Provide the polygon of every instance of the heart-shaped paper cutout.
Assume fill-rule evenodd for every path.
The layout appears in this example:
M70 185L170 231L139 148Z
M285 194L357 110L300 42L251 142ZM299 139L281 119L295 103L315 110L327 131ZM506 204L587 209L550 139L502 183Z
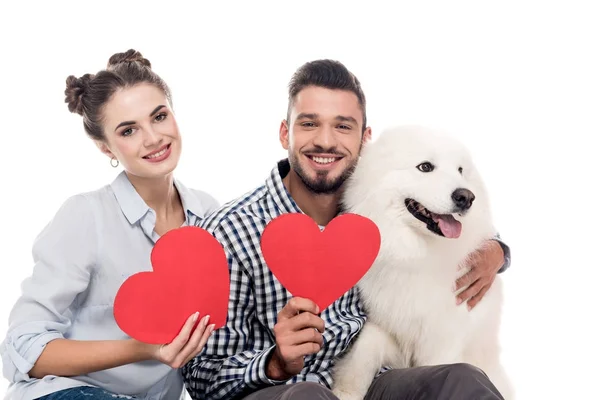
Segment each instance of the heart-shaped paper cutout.
M354 286L364 275L372 265L378 254L381 240L379 229L370 219L354 214L344 214L333 219L321 233L317 224L307 215L300 213L282 214L267 224L261 238L261 247L265 261L270 269L283 286L295 297L307 298L315 302L322 311Z
M200 319L205 315L210 315L209 324L215 324L215 329L223 327L227 319L229 292L229 273L227 260L222 245L206 230L196 227L182 227L168 232L157 241L151 253L153 272L142 272L131 275L121 286L114 301L114 316L119 327L131 337L145 343L158 344L170 343L178 334L189 317L198 310Z

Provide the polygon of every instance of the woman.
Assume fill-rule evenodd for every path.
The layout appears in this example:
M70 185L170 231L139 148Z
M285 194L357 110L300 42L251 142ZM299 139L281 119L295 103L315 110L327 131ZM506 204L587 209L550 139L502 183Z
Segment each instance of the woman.
M114 320L112 306L119 287L131 274L151 270L150 255L153 246L160 236L172 229L188 225L195 225L217 207L217 202L208 194L187 188L172 177L181 153L181 139L172 108L170 91L164 81L151 70L151 64L138 52L131 50L111 56L107 68L94 75L87 74L79 78L69 75L65 92L69 110L83 116L84 129L114 166L122 165L124 169L111 184L95 191L70 197L36 239L33 250L35 264L32 276L23 283L22 293L11 313L8 334L0 349L4 376L11 382L8 399L113 399L117 397L147 399L178 399L185 393L178 369L202 350L214 326L208 326L208 316L191 315L174 341L163 346L144 344L130 338L121 331ZM191 328L200 319L196 329Z

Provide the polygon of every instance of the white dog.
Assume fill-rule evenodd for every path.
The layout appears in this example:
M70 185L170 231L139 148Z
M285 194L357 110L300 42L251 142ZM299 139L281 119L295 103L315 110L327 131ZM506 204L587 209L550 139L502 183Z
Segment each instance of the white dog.
M363 398L377 372L385 365L393 368L454 363L469 363L483 370L507 400L513 397L512 387L499 360L500 352L498 337L502 300L501 277L497 276L492 286L477 306L469 312L465 303L458 306L452 288L456 278L467 272L463 266L467 257L495 234L486 190L466 148L448 136L423 127L407 126L384 131L377 140L366 145L352 178L348 180L343 201L346 210L370 218L379 226L382 240L380 252L373 266L358 285L369 318L352 346L334 368L334 393L343 400Z

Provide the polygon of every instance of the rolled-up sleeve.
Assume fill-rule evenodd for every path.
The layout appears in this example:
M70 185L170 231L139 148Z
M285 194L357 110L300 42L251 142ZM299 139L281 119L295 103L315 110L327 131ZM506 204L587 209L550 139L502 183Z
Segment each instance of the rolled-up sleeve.
M504 257L504 262L498 273L501 273L505 271L510 267L512 258L511 257L511 252L510 248L501 238L499 232L497 232L494 238L499 244L503 251Z
M10 313L8 333L0 346L4 377L11 382L16 382L30 379L28 374L47 344L54 339L62 338L69 327L80 295L87 290L96 256L98 239L94 214L85 195L78 195L70 198L62 205L54 217L36 238L33 247L34 265L32 275L23 281L20 296Z

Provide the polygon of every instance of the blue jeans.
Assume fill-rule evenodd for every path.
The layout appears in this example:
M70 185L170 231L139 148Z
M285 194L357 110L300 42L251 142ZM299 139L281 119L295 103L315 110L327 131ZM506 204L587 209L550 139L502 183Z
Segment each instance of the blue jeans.
M93 400L97 399L101 400L130 399L136 399L133 396L117 395L96 387L91 387L83 386L63 390L41 397L35 400Z

